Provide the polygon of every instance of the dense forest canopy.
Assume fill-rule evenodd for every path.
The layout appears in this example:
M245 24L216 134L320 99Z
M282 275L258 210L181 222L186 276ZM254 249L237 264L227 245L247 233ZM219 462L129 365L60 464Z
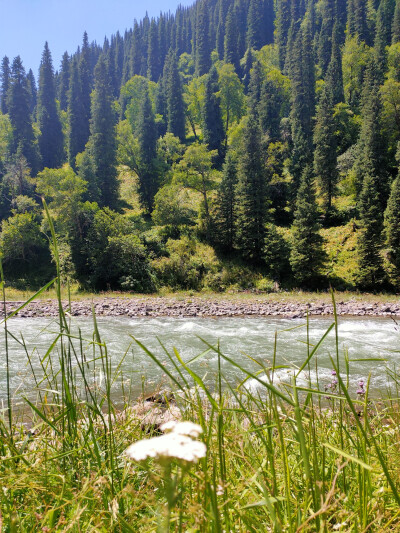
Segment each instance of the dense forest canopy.
M82 44L72 56L65 52L59 70L55 71L49 46L44 46L38 82L31 70L26 74L21 57L2 59L0 98L0 247L6 278L20 286L39 284L54 269L41 198L45 198L54 219L65 278L96 290L111 289L151 292L163 286L178 289L272 288L277 286L319 288L399 289L400 281L400 178L398 174L400 130L400 0L197 0L194 5L152 19L146 17L123 35L115 34L100 47L84 34Z

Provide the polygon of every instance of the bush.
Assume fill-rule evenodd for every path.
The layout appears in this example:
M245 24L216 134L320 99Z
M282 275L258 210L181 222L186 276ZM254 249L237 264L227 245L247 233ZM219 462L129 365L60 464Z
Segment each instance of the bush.
M48 243L40 228L40 222L37 216L32 213L27 212L25 213L18 213L6 220L2 222L2 229L0 237L0 249L6 277L14 280L23 278L27 278L31 280L46 279L52 274L51 258Z
M137 292L151 292L155 290L155 282L147 255L147 250L136 233L132 223L121 215L107 208L99 209L97 205L86 203L82 207L78 220L77 234L72 240L72 253L78 280L84 285L89 285L98 290L111 289L122 290L129 290Z
M218 272L220 265L213 249L209 246L194 240L187 236L185 236L178 240L169 239L166 246L169 255L155 260L151 263L161 284L168 286L174 289L198 290L206 286L208 277Z

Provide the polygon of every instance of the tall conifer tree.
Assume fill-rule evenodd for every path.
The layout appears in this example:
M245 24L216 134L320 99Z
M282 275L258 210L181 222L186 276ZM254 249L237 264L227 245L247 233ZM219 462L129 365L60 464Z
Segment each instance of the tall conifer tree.
M247 33L246 37L247 43L247 48L252 48L258 50L261 48L263 40L263 25L264 21L263 16L263 6L262 0L250 0L247 21Z
M159 41L158 29L156 21L153 18L150 25L148 47L148 78L153 81L157 81L161 74L160 52Z
M229 252L233 251L235 241L236 229L236 198L237 176L237 166L235 158L232 151L228 151L223 169L223 174L218 193L216 204L216 226L215 239L218 245L225 251Z
M384 280L383 263L380 253L382 246L383 212L380 203L380 188L378 176L368 173L364 177L362 190L360 195L359 202L360 222L361 226L357 240L358 262L358 271L356 279L356 283L360 288L368 290L376 290L381 287Z
M68 106L68 95L70 80L71 61L69 56L67 52L64 52L62 59L60 72L59 75L58 93L58 97L60 104L60 109L67 112Z
M83 152L87 141L86 136L86 116L81 96L81 89L78 66L78 62L75 57L71 62L70 85L68 93L68 160L71 167L75 168L75 159L78 153Z
M8 56L4 56L2 60L1 69L1 95L0 93L1 99L1 105L0 109L3 114L7 114L8 110L7 101L7 96L10 83L10 78L11 74L9 60Z
M178 68L178 64L176 56L174 52L170 50L167 57L164 70L164 77L163 84L166 96L167 124L167 131L172 133L182 141L185 141L185 111L184 107L182 83Z
M396 0L392 26L392 44L394 44L398 42L400 42L400 0Z
M268 217L267 174L262 154L261 135L257 110L256 98L250 101L249 115L243 132L242 143L239 154L238 169L237 204L237 235L238 247L243 257L260 264L263 258L266 232L266 224ZM253 79L257 74L253 71L250 87L254 89L259 83Z
M148 91L146 88L140 109L138 119L137 132L139 143L139 158L138 165L139 191L142 203L149 213L153 212L154 198L159 186L157 169L156 168L156 161L157 129L153 110Z
M81 139L82 150L89 138L90 132L91 102L92 81L91 62L91 52L88 40L88 35L84 31L83 42L78 67L79 78L80 104L82 116L80 118L80 131L79 136Z
M386 237L386 241L388 248L388 257L394 268L393 276L391 276L394 281L396 288L400 288L400 172L393 182L391 188L391 192L385 213L384 221Z
M324 201L324 206L328 217L332 206L332 199L334 195L336 184L338 180L335 127L335 122L333 116L333 110L329 96L326 88L323 88L317 109L316 122L314 133L314 142L315 146L314 155L314 168L316 176L319 181Z
M238 29L236 19L234 13L233 5L231 5L228 11L225 28L224 49L224 62L230 63L234 65L236 72L238 72L240 68L240 59L238 49Z
M212 67L208 75L206 82L203 109L203 135L204 141L208 146L210 150L217 150L218 154L215 164L218 168L223 163L224 155L224 146L225 134L222 117L220 103L220 99L217 95L219 90L218 79L218 73L215 67Z
M300 186L298 190L292 230L293 234L292 246L290 256L290 262L295 280L298 284L308 286L313 284L320 276L325 260L325 255L323 249L323 240L319 232L320 228L314 187L314 178L311 165L307 165L304 170L301 179Z
M199 77L209 71L211 63L211 49L209 39L209 13L207 0L200 0L197 5L196 28L196 72Z
M380 82L383 84L387 63L387 56L386 47L391 44L392 36L392 25L395 6L395 0L381 0L377 13L376 22L376 29L374 45L378 72L376 73L380 75Z
M100 191L100 205L109 207L115 209L118 205L119 196L116 165L116 114L113 103L113 94L112 89L108 75L108 66L105 58L102 54L99 59L95 69L95 80L92 98L91 112L92 116L91 125L90 147L93 160L97 184Z
M42 168L58 168L62 165L64 157L64 142L61 123L57 109L53 67L51 55L47 41L44 48L40 69L37 114L37 118L40 131L39 140L39 147L41 156Z
M32 69L30 69L27 75L27 85L28 91L30 98L30 111L32 115L33 117L34 115L36 110L37 102L37 98L38 94L35 77L33 73Z
M30 110L30 98L28 90L25 70L19 55L13 61L11 72L9 89L7 95L7 107L9 116L13 131L12 140L10 148L12 153L16 153L18 149L25 158L31 170L33 176L37 174L39 163L39 156L35 145L35 141Z
M375 63L371 62L366 71L363 88L362 101L362 121L360 133L357 145L358 155L354 168L355 184L357 195L362 191L364 176L377 176L379 184L379 196L382 213L386 206L386 201L388 193L388 186L387 163L385 155L385 143L382 132L382 104L378 81L377 79Z
M338 23L335 23L333 28L332 39L332 52L330 62L327 71L325 79L327 86L327 88L332 104L335 105L344 100L343 76L342 65L342 57L339 44L340 42L340 32Z

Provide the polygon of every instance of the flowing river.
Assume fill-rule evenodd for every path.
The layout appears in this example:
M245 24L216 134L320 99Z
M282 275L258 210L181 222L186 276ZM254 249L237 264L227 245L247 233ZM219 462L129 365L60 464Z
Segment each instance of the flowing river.
M97 319L102 342L106 344L111 360L112 371L117 377L113 385L115 395L121 394L121 388L129 393L131 398L136 398L144 389L148 392L157 388L163 380L167 383L162 371L133 339L134 337L145 345L171 372L176 374L161 344L173 355L175 347L185 362L212 387L216 379L218 359L216 352L208 351L204 340L214 345L220 342L220 351L248 370L255 372L260 370L260 364L271 367L274 357L274 347L276 338L276 366L282 366L275 373L275 382L289 382L294 368L299 368L307 358L307 353L321 338L333 322L332 318L311 318L309 322L309 349L307 345L307 330L305 319L260 318L136 318L107 317ZM346 353L350 361L350 390L355 394L359 380L371 374L371 390L374 395L384 394L389 384L387 369L394 369L399 362L400 338L399 326L394 320L381 318L340 318L339 323L339 347L341 368L344 372ZM39 318L14 318L7 323L12 336L8 336L10 379L12 395L15 402L21 401L21 396L34 397L39 389L44 390L50 386L45 381L41 382L43 371L56 373L59 366L57 345L48 356L47 351L57 337L58 325L56 320ZM306 384L309 374L314 385L318 374L319 385L322 389L332 380L332 366L330 357L336 358L335 330L332 329L311 360L311 374L303 372L300 377L300 384ZM93 337L93 321L89 318L76 318L71 321L71 331L75 334L81 329L86 360L90 360L93 348L90 342ZM0 333L0 403L6 400L6 362L4 336ZM232 386L236 385L246 377L239 369L222 359L222 375ZM103 379L101 364L97 361L97 369L92 379L101 383ZM253 379L248 379L246 386L255 389L260 385ZM80 341L76 339L72 342L79 353Z

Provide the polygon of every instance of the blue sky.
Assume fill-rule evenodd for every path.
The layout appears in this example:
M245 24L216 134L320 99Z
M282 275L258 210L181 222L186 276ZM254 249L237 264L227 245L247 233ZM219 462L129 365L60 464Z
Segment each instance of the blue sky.
M149 16L157 16L161 11L165 12L169 11L174 12L179 4L187 6L192 4L194 0L55 0L0 0L0 58L6 55L12 60L16 55L20 55L27 71L32 68L36 77L45 41L47 40L52 54L55 69L59 68L62 55L66 49L70 53L74 52L82 40L83 31L87 30L90 41L95 40L102 45L105 36L109 37L118 30L122 33L128 28L132 27L134 18L140 19L144 17L147 9Z

